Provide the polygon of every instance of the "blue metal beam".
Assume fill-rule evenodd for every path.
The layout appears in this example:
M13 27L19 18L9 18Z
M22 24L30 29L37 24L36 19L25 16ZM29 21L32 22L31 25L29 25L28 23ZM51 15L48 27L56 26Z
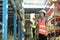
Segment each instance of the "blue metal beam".
M16 13L14 13L14 40L16 40ZM16 2L16 0L13 1Z
M21 21L18 20L18 40L22 40L22 32L21 25Z
M16 40L16 12L14 15L14 40Z
M8 38L7 37L7 33L8 21L8 0L3 0L3 8L2 19L3 24L2 27L2 40L7 40Z

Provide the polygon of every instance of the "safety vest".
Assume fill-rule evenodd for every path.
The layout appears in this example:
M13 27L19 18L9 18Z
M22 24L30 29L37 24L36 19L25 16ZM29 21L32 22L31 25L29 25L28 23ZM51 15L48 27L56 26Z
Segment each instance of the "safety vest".
M38 20L38 23L39 27L38 28L39 34L41 34L45 35L47 31L46 24L46 18L41 21L41 19Z

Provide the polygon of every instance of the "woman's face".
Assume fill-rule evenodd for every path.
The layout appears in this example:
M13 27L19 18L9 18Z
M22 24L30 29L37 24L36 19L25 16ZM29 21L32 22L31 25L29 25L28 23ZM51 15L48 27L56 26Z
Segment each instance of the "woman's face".
M40 16L43 17L44 17L44 15L41 11Z

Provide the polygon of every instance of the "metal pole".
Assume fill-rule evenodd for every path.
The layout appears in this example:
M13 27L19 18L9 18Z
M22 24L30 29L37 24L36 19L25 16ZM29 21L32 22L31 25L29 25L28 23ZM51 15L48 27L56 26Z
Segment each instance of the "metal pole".
M16 13L14 13L14 40L16 40Z
M56 40L56 3L54 3L54 40Z
M3 8L2 19L3 24L2 27L2 40L7 40L8 38L7 39L7 34L8 22L8 0L3 0Z
M18 40L22 40L22 31L21 26L21 22L22 21L18 20Z
M16 11L14 14L14 40L16 40ZM13 1L16 3L16 0Z

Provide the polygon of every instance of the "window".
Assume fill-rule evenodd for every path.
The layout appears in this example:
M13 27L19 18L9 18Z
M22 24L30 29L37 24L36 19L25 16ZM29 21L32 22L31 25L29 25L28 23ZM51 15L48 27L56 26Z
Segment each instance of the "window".
M33 4L44 5L46 4L47 0L23 0L24 3L29 4Z

